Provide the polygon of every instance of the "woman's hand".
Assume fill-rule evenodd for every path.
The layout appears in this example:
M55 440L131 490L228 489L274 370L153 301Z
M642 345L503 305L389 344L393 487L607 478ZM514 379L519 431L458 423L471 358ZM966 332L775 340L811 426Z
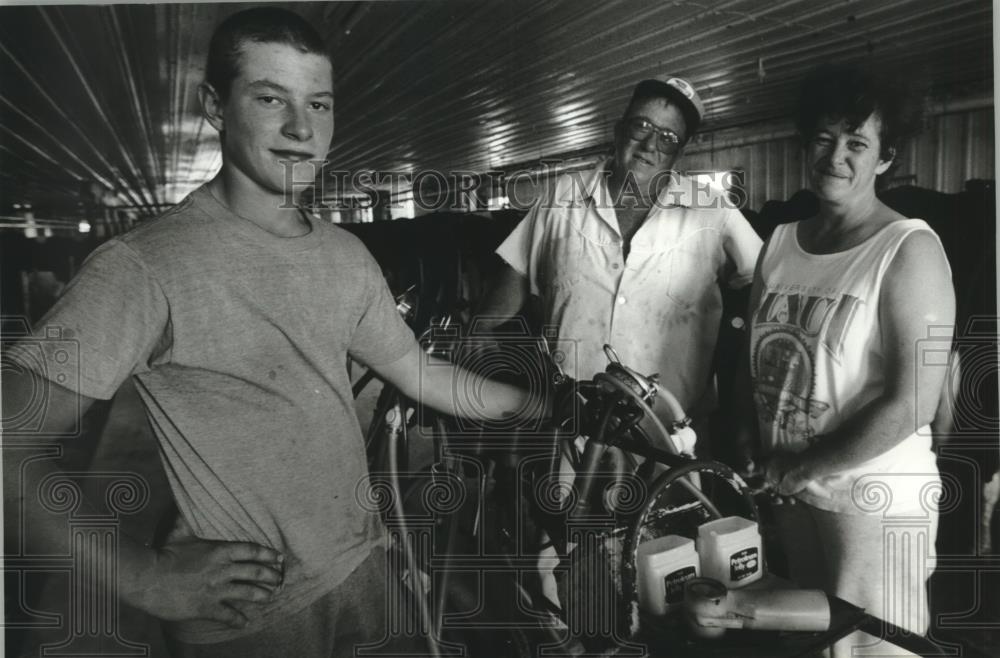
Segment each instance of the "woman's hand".
M777 453L768 458L764 466L765 481L766 485L780 495L793 496L805 489L813 478L807 473L800 455L792 453Z

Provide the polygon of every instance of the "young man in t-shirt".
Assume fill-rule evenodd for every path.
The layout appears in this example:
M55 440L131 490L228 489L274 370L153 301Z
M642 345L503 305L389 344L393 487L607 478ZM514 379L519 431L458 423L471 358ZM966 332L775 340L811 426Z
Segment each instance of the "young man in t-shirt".
M169 634L178 656L308 656L353 655L355 642L379 640L385 585L379 518L358 505L356 491L368 471L345 363L348 356L371 366L381 377L427 405L456 415L475 406L453 398L455 367L442 363L425 368L426 358L398 313L376 263L358 240L338 227L318 222L284 201L313 178L312 161L325 159L333 136L333 68L323 41L303 19L282 9L258 8L236 14L219 26L211 42L205 82L198 91L205 118L221 134L222 170L172 210L99 247L37 330L40 337L53 328L80 346L80 369L77 383L43 381L38 373L4 371L3 385L6 441L26 440L11 423L39 386L47 391L47 411L39 435L72 426L93 399L109 399L126 379L133 376L158 443L182 521L165 546L154 550L125 537L119 537L116 587L121 599L171 623ZM503 419L538 405L523 391L497 383L475 380L481 391L480 419ZM36 503L45 469L27 468L9 451L4 462L5 502L24 506ZM66 527L51 517L32 520L32 538L42 547L65 538ZM13 345L12 359L28 344Z

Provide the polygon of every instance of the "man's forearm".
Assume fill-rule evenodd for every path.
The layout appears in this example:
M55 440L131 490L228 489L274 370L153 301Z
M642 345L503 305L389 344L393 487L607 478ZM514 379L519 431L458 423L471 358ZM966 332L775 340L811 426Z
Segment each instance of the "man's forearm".
M435 360L424 372L418 397L421 403L453 416L479 421L498 421L529 420L550 415L550 410L545 407L547 399L543 391L530 391L490 379L444 361Z
M31 554L50 554L67 544L69 526L67 517L45 511L42 499L42 483L63 473L52 457L27 460L28 455L37 455L39 448L56 445L47 437L71 435L94 400L53 383L30 371L5 371L1 380L4 448L2 452L4 505L8 528L19 533L29 522L25 517L30 514L30 530L18 538L19 544ZM106 579L103 585L116 588L120 596L134 605L143 588L139 583L143 569L155 557L153 551L131 538L119 534L115 569L106 569L109 556L106 545L100 543L76 556L91 560L92 573ZM20 410L28 408L35 402L40 390L45 392L45 409L39 426L26 429L18 424ZM81 497L74 510L75 515L100 515L103 511L85 497ZM11 519L23 519L20 524L10 523Z
M734 386L734 404L733 415L735 419L733 426L734 430L731 445L727 446L727 450L734 460L756 461L759 456L760 449L759 432L756 409L753 397L753 388L749 364L748 345L744 343L744 348L740 353L737 365Z
M394 362L372 366L384 380L394 385L406 396L446 414L479 421L515 422L519 420L529 421L550 415L550 402L540 382L535 390L526 391L517 387L494 381L444 360L425 355L415 343L407 353Z
M49 459L33 459L30 464L24 464L23 451L7 440L3 455L4 503L8 527L18 532L25 527L27 520L19 524L9 523L14 519L23 519L30 514L30 530L18 538L20 546L29 554L50 554L62 547L72 550L67 543L69 536L69 523L67 517L46 511L42 499L42 482L65 473ZM154 551L138 541L119 533L115 554L111 554L104 542L98 542L74 554L76 560L87 560L87 564L77 565L102 580L101 585L116 592L126 602L141 608L143 591L142 577L155 559ZM84 496L74 507L74 514L80 516L101 516L102 511ZM116 564L108 564L113 558Z
M522 309L528 300L529 296L529 290L528 279L508 265L504 264L486 294L481 304L475 310L475 318L477 329L483 331L488 331L493 329L516 316Z

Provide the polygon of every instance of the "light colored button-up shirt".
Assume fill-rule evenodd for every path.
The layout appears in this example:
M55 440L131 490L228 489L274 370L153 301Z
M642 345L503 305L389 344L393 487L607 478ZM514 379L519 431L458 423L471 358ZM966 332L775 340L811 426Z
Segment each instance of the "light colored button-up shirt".
M627 262L623 255L623 240L607 184L606 162L589 171L563 175L556 180L496 252L514 269L529 278L531 294L541 297L547 335L566 356L563 367L570 376L584 381L605 370L607 362L602 345L611 344L626 365L644 374L659 373L661 384L673 393L687 410L713 403L715 390L708 387L722 308L719 281L734 288L750 284L761 241L739 211L720 193L698 187L687 177L675 176L633 238Z

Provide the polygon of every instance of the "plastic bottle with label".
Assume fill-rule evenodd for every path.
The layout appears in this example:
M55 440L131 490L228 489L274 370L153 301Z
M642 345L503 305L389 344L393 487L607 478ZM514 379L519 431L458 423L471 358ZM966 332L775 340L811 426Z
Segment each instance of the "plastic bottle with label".
M757 523L739 516L731 516L711 521L701 525L698 530L697 550L700 557L701 575L718 581L730 589L739 588L759 580L764 574L762 543Z
M662 616L680 607L683 602L685 582L699 575L699 557L695 549L695 543L692 539L677 535L668 535L640 544L637 550L638 591L640 607L649 614Z

